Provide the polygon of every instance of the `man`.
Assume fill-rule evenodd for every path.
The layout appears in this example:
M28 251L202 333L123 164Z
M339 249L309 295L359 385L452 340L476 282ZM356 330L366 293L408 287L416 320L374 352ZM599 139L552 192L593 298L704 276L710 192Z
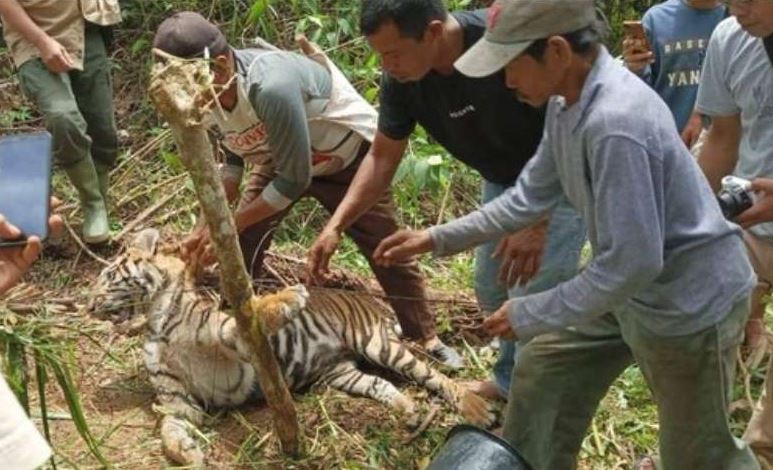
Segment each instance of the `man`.
M766 386L763 395L759 401L747 428L744 438L751 446L765 470L773 468L773 360L769 361L765 382ZM773 223L773 178L761 178L753 181L751 188L759 197L752 207L740 215L737 220L745 229L761 223Z
M219 95L220 110L212 113L213 127L228 158L221 174L229 201L237 200L245 161L252 165L252 171L234 216L246 264L254 279L260 276L265 251L270 243L275 228L299 198L310 194L332 213L340 202L373 138L376 121L376 112L353 88L338 69L322 54L302 55L278 50L272 46L240 50L231 48L220 30L197 13L183 12L171 16L160 25L154 40L154 47L174 56L187 59L210 55L215 85L224 88ZM426 301L424 282L416 263L409 263L402 266L386 269L373 265L374 272L398 318L405 336L416 341L432 355L451 368L462 367L461 357L437 338L433 317ZM348 231L368 260L380 240L397 230L394 202L386 189L377 195L378 203ZM193 259L207 252L210 241L208 230L198 230L184 242Z
M663 469L755 469L759 466L748 448L733 437L728 427L727 407L733 386L735 357L748 313L748 298L754 282L738 228L724 221L712 191L679 136L666 105L649 86L616 62L600 44L592 0L499 0L492 7L493 14L484 39L456 63L461 72L479 77L506 67L507 85L523 100L535 106L547 103L545 134L539 150L510 191L478 211L450 223L426 231L397 233L380 244L374 256L385 266L430 249L437 255L450 254L527 226L553 207L565 194L579 210L587 224L594 257L579 275L548 291L511 300L483 324L490 333L527 342L518 355L503 434L536 469L567 469L576 467L576 457L597 405L619 373L636 360L653 393L658 408Z
M379 127L371 150L366 156L346 196L311 249L308 268L314 277L323 273L346 228L377 201L377 196L388 188L403 156L413 129L419 124L453 156L478 171L483 178L483 203L493 199L513 184L524 165L533 154L542 135L543 113L516 101L504 85L503 74L473 80L454 71L453 63L482 36L485 26L485 11L448 13L441 0L363 0L361 15L361 29L374 49L381 57L384 71L380 97ZM476 254L475 288L481 310L489 314L495 312L508 298L507 287L518 285L510 293L513 297L547 289L575 275L585 237L581 218L566 202L530 228L482 246ZM515 343L501 340L499 357L494 367L493 378L477 385L477 392L489 398L505 398L509 389L515 354Z
M0 9L5 39L17 68L22 89L37 106L45 117L47 129L53 135L54 157L77 190L83 215L82 237L86 243L95 244L106 242L110 236L106 201L109 183L109 173L117 158L118 146L112 101L112 88L109 62L105 39L108 32L105 28L120 22L121 16L117 0L82 0L78 1L42 0L29 1L3 0L0 4Z
M651 7L645 14L642 20L652 51L641 52L641 45L636 44L636 40L626 39L623 44L624 48L623 56L627 67L655 89L672 111L678 128L686 145L691 148L697 140L703 128L701 116L694 112L694 108L706 46L714 29L727 16L727 10L719 0L669 0Z
M4 468L18 470L31 470L44 464L51 455L51 449L46 441L27 416L1 374L0 377L0 460ZM25 246L17 248L0 248L0 296L14 286L38 256L42 248L40 240L36 237L31 237ZM11 224L0 213L0 238L14 239L20 235L19 229ZM59 216L53 216L49 222L52 233L61 230L62 222Z
M711 117L712 123L699 162L713 189L718 190L722 176L733 174L746 179L773 177L773 58L769 58L762 39L773 36L773 0L728 1L732 16L718 26L709 43L703 77L698 96L697 110ZM737 220L746 226L744 237L747 250L758 281L752 300L752 319L746 333L763 338L765 327L763 322L764 308L763 297L770 292L773 275L773 223L761 223L759 208L753 208ZM773 466L773 423L759 418L763 415L758 412L745 435L757 453Z

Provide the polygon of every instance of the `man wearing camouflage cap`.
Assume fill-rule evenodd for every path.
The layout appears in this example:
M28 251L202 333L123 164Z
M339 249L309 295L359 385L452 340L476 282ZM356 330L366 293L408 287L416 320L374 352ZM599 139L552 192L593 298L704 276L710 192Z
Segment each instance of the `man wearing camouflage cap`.
M734 377L735 358L749 311L749 294L755 283L738 228L725 221L705 178L681 140L667 106L648 86L614 60L602 45L592 0L499 0L492 6L486 36L455 64L463 74L482 77L505 68L507 84L522 101L537 106L548 103L545 134L540 147L511 190L477 211L452 222L423 231L396 233L376 248L376 260L386 265L427 250L439 255L452 254L529 225L553 207L564 194L585 218L594 256L581 274L551 290L511 300L483 323L489 334L526 342L517 359L503 434L536 469L575 469L577 455L596 408L614 380L634 361L639 365L658 405L662 469L759 469L748 447L730 433L727 413Z

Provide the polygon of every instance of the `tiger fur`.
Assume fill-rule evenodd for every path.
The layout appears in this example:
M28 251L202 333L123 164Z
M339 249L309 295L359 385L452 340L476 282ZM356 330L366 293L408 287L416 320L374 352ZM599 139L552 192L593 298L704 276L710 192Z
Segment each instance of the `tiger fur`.
M235 319L219 309L216 295L207 296L198 291L181 258L157 252L159 233L150 229L140 232L123 255L100 273L89 309L92 314L118 323L143 316L147 319L144 359L162 416L160 428L162 443L167 457L180 464L203 466L203 454L192 437L190 426L201 426L206 409L242 405L259 390L247 343L240 335ZM419 424L417 405L386 379L359 371L356 361L362 360L394 371L440 396L468 420L483 425L492 425L494 417L485 401L417 358L399 340L381 306L366 296L334 291L316 291L310 298L304 286L297 286L252 300L268 331L269 339L290 390L300 391L316 383L326 383L331 387L351 394L369 397L407 415L409 423Z

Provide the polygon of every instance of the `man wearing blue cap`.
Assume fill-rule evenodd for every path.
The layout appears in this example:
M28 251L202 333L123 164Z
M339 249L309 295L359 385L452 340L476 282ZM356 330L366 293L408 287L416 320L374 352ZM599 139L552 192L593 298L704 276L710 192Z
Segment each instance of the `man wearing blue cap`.
M759 469L748 447L729 432L727 411L734 378L735 358L749 311L749 294L755 283L738 228L725 221L707 181L682 142L665 103L643 82L615 61L601 44L592 0L498 0L492 7L485 37L455 64L464 75L484 76L505 68L507 85L523 101L535 106L548 103L545 132L540 148L520 176L514 188L477 211L452 222L423 231L402 231L382 242L373 256L385 266L427 250L439 255L452 254L527 226L552 208L565 195L585 219L594 256L582 273L551 290L511 300L483 324L491 334L526 342L517 359L503 434L536 469L568 469L576 467L576 457L599 402L618 375L635 361L639 365L658 405L662 469Z

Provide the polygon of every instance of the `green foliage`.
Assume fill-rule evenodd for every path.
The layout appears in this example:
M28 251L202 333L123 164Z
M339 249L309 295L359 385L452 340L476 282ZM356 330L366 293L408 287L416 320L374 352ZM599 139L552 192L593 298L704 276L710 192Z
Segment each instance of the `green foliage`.
M74 363L72 347L75 331L69 331L69 336L61 334L60 326L50 319L42 311L40 316L20 317L0 307L0 372L7 376L9 385L28 414L30 410L28 359L34 364L38 402L45 435L49 438L49 413L45 392L50 373L53 376L66 402L72 421L92 455L105 467L111 466L102 454L100 443L91 433L81 404L79 392L71 373L69 364Z
M18 123L30 120L32 117L32 112L30 108L26 106L22 106L12 109L10 109L0 112L0 127L9 128Z
M615 53L621 53L622 31L622 27L623 21L630 20L639 20L647 9L658 2L657 0L597 0L599 8L607 19L610 29L606 42L609 49Z

